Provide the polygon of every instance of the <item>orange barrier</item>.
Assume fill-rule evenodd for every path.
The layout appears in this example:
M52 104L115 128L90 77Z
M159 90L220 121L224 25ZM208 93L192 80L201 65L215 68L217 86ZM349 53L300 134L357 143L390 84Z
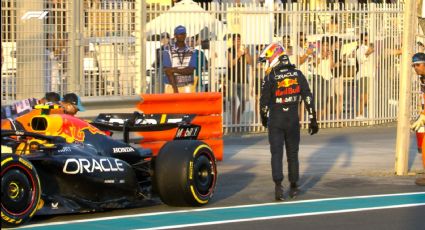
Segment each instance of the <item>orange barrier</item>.
M223 133L222 124L222 93L181 93L179 94L146 94L141 95L142 101L138 103L137 108L147 114L187 114L196 115L191 122L190 124L199 125L201 128L197 139L206 142L212 149L217 160L223 160L223 142L222 137ZM158 153L161 147L168 141L174 140L178 128L173 128L162 131L154 131L138 132L139 135L143 136L143 139L140 143L142 147L152 149L155 156Z
M176 94L141 94L142 100L137 106L137 108L147 114L167 113L168 114L186 114L209 115L216 114L221 115L222 111L222 100L218 100L222 97L221 93L178 93Z

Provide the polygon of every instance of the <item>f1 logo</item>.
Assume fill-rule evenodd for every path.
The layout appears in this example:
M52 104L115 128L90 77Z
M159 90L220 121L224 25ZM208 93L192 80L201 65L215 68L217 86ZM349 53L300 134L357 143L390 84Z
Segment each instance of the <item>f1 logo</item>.
M32 18L43 19L46 17L49 12L47 11L29 11L25 13L21 18L23 20L28 20Z

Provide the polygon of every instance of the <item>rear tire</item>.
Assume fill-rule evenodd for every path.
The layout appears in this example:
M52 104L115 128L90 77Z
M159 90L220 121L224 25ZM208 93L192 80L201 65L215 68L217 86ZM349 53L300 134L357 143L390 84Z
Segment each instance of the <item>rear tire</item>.
M217 178L217 172L216 161L212 151L208 145L201 141L189 140L171 141L164 145L160 151L155 161L155 183L157 187L160 198L165 204L173 206L199 206L207 204L213 195L215 189Z
M14 154L2 154L1 159L1 209L2 227L8 226L11 227L15 227L24 223L30 219L36 212L38 204L40 200L41 191L40 182L35 167L26 159Z

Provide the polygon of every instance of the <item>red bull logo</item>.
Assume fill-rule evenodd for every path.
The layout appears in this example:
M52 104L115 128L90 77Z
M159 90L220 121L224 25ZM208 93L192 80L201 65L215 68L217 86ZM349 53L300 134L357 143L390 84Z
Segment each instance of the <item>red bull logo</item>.
M293 79L291 78L287 78L279 82L278 83L278 88L286 87L284 88L286 88L293 85L298 85L298 80L297 78Z
M275 93L276 96L279 97L285 95L297 94L300 93L300 86L298 85L294 88L286 88L283 90L277 90Z
M61 128L58 132L59 135L66 137L71 137L75 139L77 141L83 142L85 139L85 134L84 130L88 130L91 134L96 134L105 135L104 133L95 127L91 125L87 122L79 119L72 116L66 115L62 115L63 121L62 127Z

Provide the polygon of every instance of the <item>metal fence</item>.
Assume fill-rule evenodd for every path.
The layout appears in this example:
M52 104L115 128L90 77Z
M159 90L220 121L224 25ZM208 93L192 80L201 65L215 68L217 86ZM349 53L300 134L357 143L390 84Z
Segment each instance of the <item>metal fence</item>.
M198 91L221 91L224 95L224 122L225 132L253 132L263 130L258 115L258 103L261 81L264 75L264 67L257 62L257 57L263 46L275 40L283 43L291 59L305 74L313 90L321 127L336 127L370 125L394 121L397 117L403 4L370 4L364 5L344 4L324 5L311 9L304 4L236 4L230 3L198 5L190 1L185 0L171 7L166 5L147 5L145 1L131 0L110 1L102 0L67 1L63 0L47 1L2 0L2 42L5 60L2 70L2 104L28 97L41 97L46 91L77 92L85 98L90 97L106 102L112 97L135 95L142 93L161 93L163 83L161 58L156 51L161 45L161 35L165 32L172 36L169 42L173 42L173 28L180 24L186 26L188 33L188 42L204 56L198 55L197 81ZM240 48L245 49L244 62L232 66L228 59ZM418 25L418 35L411 44L424 43L423 32ZM418 104L418 83L414 81L413 108ZM232 49L234 34L240 34L241 43L237 49ZM306 114L300 110L302 124L306 126ZM242 68L242 74L236 74L231 68ZM413 109L412 116L417 113Z
M134 95L140 93L139 86L142 78L138 68L136 50L136 10L134 1L100 1L96 0L74 1L56 0L52 1L38 0L30 1L18 0L14 1L2 0L2 45L4 49L4 65L2 69L2 103L7 103L27 97L39 97L48 91L56 91L62 94L71 91L76 92L83 96L107 96Z

